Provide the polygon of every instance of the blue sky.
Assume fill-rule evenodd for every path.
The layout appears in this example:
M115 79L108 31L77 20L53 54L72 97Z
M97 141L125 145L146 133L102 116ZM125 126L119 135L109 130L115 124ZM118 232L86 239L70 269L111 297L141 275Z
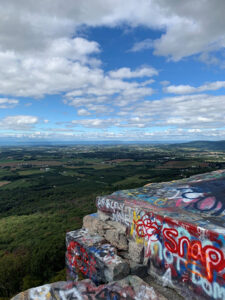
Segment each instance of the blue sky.
M29 1L24 0L18 1L9 0L1 6L0 31L0 135L2 139L10 138L38 140L66 141L93 140L160 141L218 140L225 139L225 21L224 16L225 2L221 0L182 1L178 0L130 0L129 3L121 0L79 0L73 1L51 0Z

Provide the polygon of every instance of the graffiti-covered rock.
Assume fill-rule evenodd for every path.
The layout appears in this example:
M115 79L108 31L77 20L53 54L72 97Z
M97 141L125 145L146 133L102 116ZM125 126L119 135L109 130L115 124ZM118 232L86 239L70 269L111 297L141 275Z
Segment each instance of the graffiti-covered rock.
M117 255L117 251L115 247L106 242L104 238L98 235L91 235L87 229L82 229L67 233L66 242L67 247L66 258L68 280L78 279L77 273L80 272L86 277L90 279L97 284L104 282L109 282L114 280L118 280L125 277L129 274L129 266L128 262L127 262Z
M97 197L96 202L98 211L112 220L126 226L127 239L129 240L128 247L129 259L136 263L148 266L148 273L157 278L162 285L177 289L187 299L195 298L200 299L225 299L225 170L215 171L215 172L192 176L191 178L175 181L149 184L141 188L115 192L110 195Z
M105 285L96 286L91 280L84 280L76 283L68 282L59 282L53 283L30 289L12 298L11 300L60 300L117 300L167 300L164 296L155 291L153 287L151 287L144 282L136 276L130 276L120 281L115 282Z

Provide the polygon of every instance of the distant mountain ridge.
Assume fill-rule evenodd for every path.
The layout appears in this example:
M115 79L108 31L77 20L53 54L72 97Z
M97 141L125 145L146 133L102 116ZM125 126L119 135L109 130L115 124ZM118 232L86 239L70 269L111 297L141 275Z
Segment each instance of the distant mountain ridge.
M184 143L178 143L170 145L169 146L169 147L188 148L194 148L210 150L224 150L225 152L225 140L220 140L222 141L196 141Z

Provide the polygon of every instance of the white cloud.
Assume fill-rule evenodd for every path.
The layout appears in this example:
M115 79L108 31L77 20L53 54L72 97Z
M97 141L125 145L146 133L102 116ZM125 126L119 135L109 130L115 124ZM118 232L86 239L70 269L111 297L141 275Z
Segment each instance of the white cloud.
M125 103L124 106L120 106L120 110L116 113L109 113L109 118L93 118L72 121L72 125L90 128L105 128L116 127L121 129L125 127L130 128L142 128L144 129L158 127L174 129L192 130L197 128L203 130L215 128L219 129L225 127L225 96L214 96L202 94L198 95L191 95L162 98L161 100L146 100L142 102L132 103Z
M88 110L84 109L79 109L77 112L78 115L81 116L86 116L90 115L90 112Z
M128 82L123 80L123 78L138 78L150 77L158 74L157 70L151 67L144 67L134 70L128 68L124 68L104 74L104 71L99 67L100 65L92 55L99 52L99 45L95 42L86 40L83 38L75 38L71 40L65 39L56 40L49 44L48 48L43 52L31 54L19 54L11 51L3 52L0 51L0 94L29 97L41 97L47 94L57 94L63 92L68 92L67 97L72 98L72 96L80 96L84 97L86 95L94 97L110 96L115 94L119 94L125 97L129 92L140 96L153 94L153 89L145 87L153 82L153 80Z
M223 88L225 88L225 81L215 81L217 82L213 82L207 83L198 87L194 87L189 85L176 85L178 86L172 85L168 86L163 89L165 93L183 94L194 93L200 92L217 90Z
M99 44L78 36L76 31L83 26L108 26L113 27L123 24L133 27L143 25L153 29L163 30L163 34L159 39L154 41L155 54L168 56L175 60L193 54L207 51L221 49L225 44L225 37L223 29L225 25L223 14L224 1L199 0L197 6L195 1L176 3L176 1L154 0L131 0L128 7L122 0L68 1L66 6L62 0L55 0L53 5L50 0L42 0L34 2L8 0L0 5L0 94L4 95L19 96L41 97L47 94L68 93L80 92L83 97L85 89L87 94L97 96L119 94L125 97L134 92L140 96L152 94L153 90L142 89L143 84L126 82L122 79L149 77L158 74L157 70L151 67L144 67L134 70L127 68L109 71L107 76L100 67L102 62L96 56L101 50ZM146 39L138 46L145 47L150 44L150 40Z
M118 79L129 78L146 77L151 77L155 75L158 75L158 71L154 68L150 67L142 67L133 71L132 72L130 68L125 68L125 67L114 71L110 71L109 74L112 78L120 78Z
M19 101L15 99L1 98L0 99L0 108L4 109L8 108L12 108L16 106L19 102Z
M3 52L0 51L0 94L21 96L40 97L46 94L54 94L67 91L78 88L84 87L88 84L95 84L102 79L103 71L96 67L96 59L94 59L94 66L92 66L92 59L89 55L98 51L98 44L94 42L85 40L80 38L75 38L70 41L65 42L65 38L63 41L68 45L60 45L61 40L54 41L46 50L45 52L26 54L26 55L9 51ZM79 49L79 44L81 45Z
M55 0L53 4L51 0L27 1L23 0L19 1L8 0L0 3L0 10L1 14L0 23L0 44L3 51L13 51L23 53L42 51L49 47L49 43L53 45L55 40L65 38L70 38L81 25L92 26L108 26L113 27L126 24L132 28L139 25L146 26L154 30L160 30L163 32L162 36L152 42L148 39L139 42L132 48L138 50L145 49L153 43L154 51L155 55L160 55L167 56L174 60L178 60L186 56L223 49L225 45L225 35L224 31L225 23L224 13L225 7L225 2L222 0L197 0L182 1L172 0L142 0L138 1L134 0L130 0L128 5L122 0L75 0L77 1L69 0L65 3L61 0Z
M198 58L199 58L200 61L209 65L221 65L219 66L223 68L225 67L225 63L223 62L222 61L222 65L220 59L218 58L214 55L207 53L208 52L204 52L200 54Z
M8 116L2 119L0 119L0 123L1 129L5 129L20 130L30 130L34 125L38 123L38 117L34 116L26 115L17 115L13 116Z
M81 107L82 111L78 111L79 116L81 114L85 115L92 114L107 114L113 112L116 106L126 106L127 104L136 102L142 100L146 97L152 95L154 91L149 85L155 81L153 80L142 80L129 82L117 77L134 76L153 76L153 74L157 72L155 69L148 68L144 68L137 70L133 71L125 67L126 71L119 69L118 74L116 70L112 74L113 77L105 75L103 73L99 73L94 79L93 83L88 81L88 77L91 74L87 74L87 78L83 87L81 86L76 90L71 91L66 94L64 99L64 103L76 107Z
M180 96L163 98L160 100L149 101L145 101L139 105L132 108L132 111L134 111L136 116L143 118L148 118L152 126L164 126L184 128L221 128L225 126L225 96L214 96L202 94L197 95L185 95Z
M132 52L136 52L149 49L152 49L154 44L152 39L146 39L139 42L136 42L133 46L129 51Z
M177 86L171 85L166 87L162 90L166 93L184 94L187 93L194 93L196 89L196 88L193 87L189 85L179 85Z
M162 81L159 83L163 86L166 86L170 84L170 81L166 80Z
M74 120L70 123L75 126L82 125L83 127L90 128L104 128L112 126L113 122L111 119L107 119L107 120L95 118L96 119L92 119Z
M66 38L62 38L54 40L49 46L48 50L49 54L58 57L64 57L72 59L76 59L81 60L91 54L100 52L99 45L97 42L93 41L89 41L83 38L79 37L72 39Z

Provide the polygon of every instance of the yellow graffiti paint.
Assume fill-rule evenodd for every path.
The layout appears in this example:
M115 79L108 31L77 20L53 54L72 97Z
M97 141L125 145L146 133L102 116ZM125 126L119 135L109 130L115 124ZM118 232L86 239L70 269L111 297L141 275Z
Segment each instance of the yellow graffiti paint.
M168 199L164 198L159 198L154 201L154 205L161 206L165 205L167 203Z
M138 236L136 233L136 227L135 223L139 220L140 220L140 216L138 215L137 217L136 212L134 209L133 214L133 220L130 232L130 234L133 238L134 231L135 233L136 243L141 244L145 243L144 242L144 239L143 238Z

